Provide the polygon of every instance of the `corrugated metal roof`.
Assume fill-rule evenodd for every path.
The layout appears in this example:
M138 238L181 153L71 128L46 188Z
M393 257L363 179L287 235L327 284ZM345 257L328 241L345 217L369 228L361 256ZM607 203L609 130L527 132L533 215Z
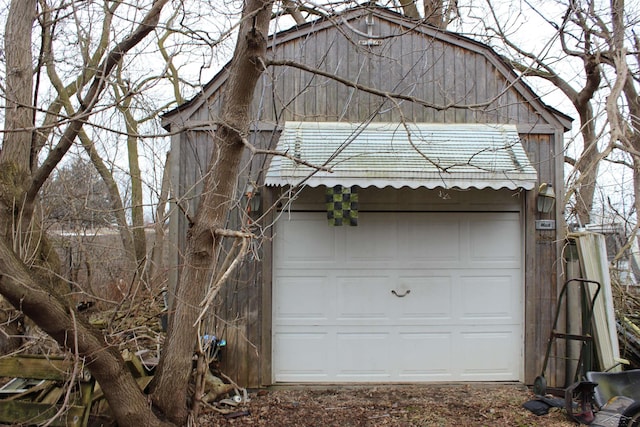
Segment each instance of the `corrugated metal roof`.
M264 184L273 186L296 185L304 184L312 187L342 185L366 187L373 186L381 188L388 186L418 188L486 188L533 189L537 176L520 142L516 127L512 125L463 124L422 124L378 123L360 124L329 122L286 122L276 150L315 166L322 166L330 170L318 170L287 157L273 156Z

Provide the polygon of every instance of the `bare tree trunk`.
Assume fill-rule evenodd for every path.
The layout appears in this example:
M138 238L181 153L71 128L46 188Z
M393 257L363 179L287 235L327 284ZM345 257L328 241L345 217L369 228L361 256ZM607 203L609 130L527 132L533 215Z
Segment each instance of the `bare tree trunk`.
M161 187L155 217L155 224L154 228L155 232L154 241L151 253L151 262L149 266L149 275L152 285L156 285L160 279L164 262L164 245L165 233L164 224L166 219L165 212L169 194L170 180L170 174L169 174L171 158L170 152L167 152L163 171Z
M445 0L424 0L424 18L427 23L437 28L446 29L453 19L458 16L458 0L449 0L445 2Z
M15 234L23 227L16 227L17 223L28 227L29 221L22 221L22 215L12 215L16 207L22 211L19 200L30 175L30 164L32 132L28 130L33 127L32 88L32 58L29 53L32 47L31 29L35 21L37 0L26 0L19 2L13 1L10 6L6 24L4 44L7 66L6 74L5 129L0 157L0 164L3 169L0 179L0 206L8 210L5 215L0 214L0 240L4 239L14 245L24 240ZM21 339L15 337L15 329L10 320L13 308L3 299L0 314L1 329L0 344L3 355L16 350L21 344Z
M535 76L548 80L564 93L574 106L580 117L580 131L583 138L583 150L577 161L566 157L565 161L572 164L575 170L580 173L572 188L566 196L568 200L573 192L576 201L575 212L576 217L583 225L590 222L591 212L595 192L599 163L602 157L599 149L592 103L594 94L599 88L601 80L601 67L594 55L582 54L586 80L583 87L579 91L575 89L565 80L549 67L541 63L542 70L537 69L512 61L511 64L526 75Z
M167 339L164 346L158 368L159 372L154 378L152 385L152 398L155 404L176 423L184 425L188 416L187 403L174 397L186 395L197 336L195 325L199 312L199 305L205 296L214 268L221 237L215 231L223 228L231 205L241 157L244 147L241 139L249 133L250 107L255 87L263 70L263 61L266 50L266 39L272 6L272 0L248 0L245 5L237 43L225 85L221 122L215 134L214 149L209 164L204 188L197 213L189 230L184 265L175 299L176 303L172 308Z
M583 141L583 149L581 154L573 166L575 170L579 172L579 176L574 185L573 191L575 200L575 215L582 225L590 223L597 180L599 165L601 158L595 127L595 120L591 103L593 92L591 92L588 99L581 97L570 97L579 115L581 126L580 130ZM580 93L585 93L584 88Z
M404 15L410 18L416 19L420 19L420 14L418 10L417 6L414 0L400 0L400 5L402 9Z
M5 88L6 92L5 123L5 130L9 130L4 136L2 151L0 153L0 163L4 163L9 160L18 168L29 171L30 165L32 132L27 130L33 127L34 111L32 104L33 78L32 58L30 54L32 47L32 40L31 35L36 13L37 0L23 0L21 1L12 1L10 7L6 25L4 46L7 66Z
M121 101L117 107L123 115L127 132L127 153L128 157L129 173L131 181L131 221L133 240L134 257L137 265L136 270L139 277L144 268L144 260L147 251L144 221L142 183L138 152L138 123L134 117L130 109L131 105L131 98L127 92L129 88L125 87L120 75L118 75L119 82L122 87L123 93L117 96ZM113 89L119 92L119 87Z
M443 18L444 0L424 0L424 14L425 19L429 24L438 28L441 28L443 24Z

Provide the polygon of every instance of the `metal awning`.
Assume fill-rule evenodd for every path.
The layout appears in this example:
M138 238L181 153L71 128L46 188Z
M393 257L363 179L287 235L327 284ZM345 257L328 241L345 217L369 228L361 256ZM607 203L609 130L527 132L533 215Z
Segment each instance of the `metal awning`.
M375 123L363 124L327 122L286 122L277 146L277 151L286 153L288 157L273 156L264 183L269 186L304 185L313 187L338 185L368 187L453 188L534 189L537 175L522 146L517 130L515 125L473 124L432 124Z

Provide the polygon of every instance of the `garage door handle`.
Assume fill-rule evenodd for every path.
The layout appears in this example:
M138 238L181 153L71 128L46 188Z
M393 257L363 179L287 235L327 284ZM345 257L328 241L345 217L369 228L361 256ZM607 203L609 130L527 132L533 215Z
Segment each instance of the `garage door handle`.
M401 298L404 297L411 292L410 290L406 290L403 294L399 294L396 290L391 290L391 293L397 297Z

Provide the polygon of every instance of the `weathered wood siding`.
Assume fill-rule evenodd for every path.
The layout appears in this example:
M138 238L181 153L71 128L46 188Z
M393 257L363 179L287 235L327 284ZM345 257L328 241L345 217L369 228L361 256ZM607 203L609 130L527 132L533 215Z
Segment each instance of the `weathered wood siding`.
M279 128L288 120L304 121L387 122L492 123L517 124L533 165L538 169L540 181L554 184L557 194L562 195L562 134L568 120L545 107L531 91L515 77L498 57L484 46L463 37L418 25L390 12L374 9L373 15L356 11L339 18L321 21L278 34L271 39L267 57L276 61L295 61L303 66L269 66L261 79L252 108L257 131L252 136L261 148L273 148ZM247 386L258 386L270 382L271 336L270 224L273 217L268 212L258 225L266 239L260 241L254 255L244 263L238 274L226 283L219 296L215 311L215 330L209 332L224 336L230 343L224 354L223 369L238 383ZM531 384L540 371L552 319L560 270L558 243L561 239L560 222L556 231L535 230L536 208L536 191L525 193L524 215L526 224L525 239L525 381ZM166 124L174 130L181 128L189 129L174 137L173 153L179 152L173 170L175 198L189 215L195 213L200 186L211 149L211 130L219 118L222 86L226 75L224 70L206 88L202 95L166 117ZM266 163L264 155L251 159L247 156L244 172L239 182L238 200L248 178L260 184ZM188 223L185 215L177 210L171 222L175 244L174 260L179 265ZM263 189L264 207L270 207L276 193ZM231 213L229 228L238 226L240 217L237 210ZM368 32L374 36L379 45L367 42ZM400 94L402 99L384 95L388 93ZM304 67L322 71L315 74ZM551 218L560 217L558 210Z
M555 230L535 230L535 220L541 218L537 211L536 196L535 192L530 192L526 215L530 219L526 221L525 268L525 382L532 385L536 376L540 374L555 314L556 302L559 290L558 279L562 266L559 243L561 239L562 223L558 223ZM537 168L539 182L556 183L558 164L554 149L556 136L552 134L523 135L522 141L531 162ZM546 374L550 386L561 384L551 375ZM554 370L557 358L554 358L549 367L549 373ZM560 219L560 215L551 214L543 219ZM561 181L556 191L558 195L563 194Z
M269 123L283 123L287 120L296 120L365 122L370 120L396 122L404 120L418 122L475 123L546 124L539 112L513 88L515 77L507 79L504 74L509 72L505 65L494 57L487 57L485 48L464 38L455 39L465 47L450 44L419 31L408 31L406 24L402 26L374 17L373 34L384 37L380 46L362 46L358 42L367 40L344 25L339 31L332 25L324 25L301 38L295 30L275 40L278 44L269 48L268 57L278 61L294 61L312 69L336 76L345 81L340 83L328 77L290 66L271 66L265 73L257 90L253 109L256 120ZM190 119L199 121L215 120L219 106L219 90L213 90L206 108L199 109ZM365 16L349 21L349 26L366 34ZM408 99L396 99L367 92L364 88L372 88L378 93L400 94ZM346 82L358 84L361 90Z
M222 352L222 370L239 384L250 386L259 385L262 332L262 279L261 246L254 247L248 256L223 285L205 322L203 333L226 339L229 344ZM197 129L183 132L178 136L177 143L172 149L177 155L173 157L172 196L174 200L174 211L171 217L172 224L173 246L170 252L171 264L177 267L172 270L173 286L178 286L189 221L196 213L208 162L212 153L212 129ZM241 165L241 171L236 190L236 202L229 215L227 228L236 230L250 227L248 216L242 198L249 180L259 182L265 167L266 155L251 156L246 152ZM269 148L279 134L267 131L251 133L251 141L256 148ZM225 237L219 258L224 259L232 247L233 241ZM264 232L258 227L251 230L259 236Z

